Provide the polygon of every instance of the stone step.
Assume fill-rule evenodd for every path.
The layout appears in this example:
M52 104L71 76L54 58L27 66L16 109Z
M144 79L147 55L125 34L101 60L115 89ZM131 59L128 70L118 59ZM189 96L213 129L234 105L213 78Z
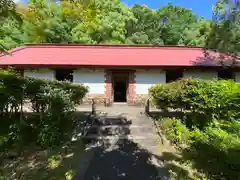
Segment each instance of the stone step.
M126 135L130 134L131 131L130 128L125 126L121 127L117 126L119 127L115 126L114 127L112 126L108 126L106 127L107 126L98 128L98 133L101 135Z
M94 140L99 139L97 140L104 139L127 139L132 140L130 139L139 140L150 140L152 137L149 136L151 135L145 136L144 135L142 136L126 135L108 135L102 136L92 135L88 135L83 137L85 139L90 139Z
M136 134L141 135L143 133L152 133L152 127L146 126L141 126L125 125L94 125L88 130L87 134L98 135L126 135L132 133L132 134Z
M135 125L98 125L94 124L90 127L95 128L103 129L108 128L125 128L136 129L134 128L139 129L152 130L152 126L142 125L143 126Z
M97 125L128 125L132 124L132 121L124 117L118 117L112 116L114 117L103 117L95 118L94 124Z

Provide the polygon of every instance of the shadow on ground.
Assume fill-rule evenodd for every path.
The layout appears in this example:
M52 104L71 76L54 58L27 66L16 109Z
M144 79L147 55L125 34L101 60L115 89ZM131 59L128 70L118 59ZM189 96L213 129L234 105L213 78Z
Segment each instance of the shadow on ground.
M204 154L209 152L199 151L198 151L193 148L187 148L182 150L182 151L178 153L170 152L164 152L161 157L158 158L162 160L165 162L166 166L171 173L172 176L177 177L184 179L196 180L197 179L221 180L236 180L240 179L240 173L238 169L235 168L233 164L231 166L227 165L227 159L226 159L225 163L223 159L219 160L219 156L212 154L212 156Z
M25 151L22 156L13 159L5 158L1 159L0 175L0 179L3 178L10 180L16 179L23 180L62 180L71 179L74 175L79 164L84 155L84 144L80 141L76 141L76 142L69 144L66 146L61 146L55 147L51 149L45 150L33 146L33 147L27 146L28 150Z
M136 143L126 137L131 134L130 129L131 121L127 119L122 115L115 117L103 116L99 118L90 117L89 112L80 112L76 114L77 119L76 128L74 132L75 140L74 142L70 141L66 142L62 145L51 149L45 150L35 146L31 147L30 146L24 147L24 151L21 156L12 159L6 158L2 158L0 164L0 177L11 180L15 179L24 180L96 180L155 180L160 179L159 174L166 179L168 175L163 167L159 167L155 162L151 161L155 155L140 147ZM82 164L87 153L94 150L95 153L85 173L84 178L79 179L79 165ZM89 150L85 150L85 147L89 145L89 143L95 143L99 141L101 146L89 148ZM87 134L91 138L82 139L82 135L85 130L89 130ZM119 139L103 138L107 136L119 137L117 138Z
M15 179L22 180L70 180L75 174L80 162L84 156L85 152L85 146L80 137L74 141L70 139L64 142L60 145L53 147L49 149L43 149L37 146L33 143L25 146L21 148L21 153L17 152L20 150L15 148L9 149L6 153L2 153L0 157L0 178L11 180ZM83 128L88 123L89 119L89 112L77 112L76 115L77 120L76 125L76 131L70 133L69 136L70 138L73 134L77 135L82 134ZM34 113L26 113L25 116L30 116Z
M94 120L93 128L88 130L89 131L84 142L92 143L101 137L99 141L101 145L94 148L95 152L86 171L85 172L83 178L80 172L76 174L73 180L155 180L160 179L159 175L161 173L162 179L166 179L168 175L163 167L159 167L153 160L154 155L146 150L140 147L138 144L127 138L127 136L131 134L130 127L132 122L121 115L114 117L110 117L108 115L100 117Z
M152 155L153 157L154 155L147 151L141 148L135 143L129 140L125 139L119 139L113 148L108 150L102 146L97 149L93 158L88 168L84 177L84 180L155 180L160 179L159 172L162 170L151 162ZM77 175L73 180L80 180Z

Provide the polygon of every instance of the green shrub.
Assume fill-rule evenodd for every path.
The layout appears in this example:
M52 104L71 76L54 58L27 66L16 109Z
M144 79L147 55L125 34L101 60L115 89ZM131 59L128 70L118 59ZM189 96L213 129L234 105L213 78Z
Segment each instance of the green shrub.
M201 112L209 116L210 120L211 118L226 119L237 118L239 117L239 113L237 109L239 108L240 96L239 95L240 88L239 84L234 82L231 80L225 80L215 81L217 80L210 81L198 80L194 80L195 84L193 87L193 85L188 87L186 93L185 98L186 96L185 103L186 103L190 106L196 111Z
M68 133L72 130L74 123L73 114L75 110L75 106L81 103L82 98L87 94L88 88L82 85L75 85L68 82L64 82L45 80L23 77L10 70L0 70L0 113L1 122L0 123L1 130L0 135L2 144L23 144L30 141L37 142L44 147L48 147L63 141L68 137ZM29 116L22 116L22 108L25 101L31 102L32 111L36 114L32 114Z
M181 120L173 118L164 118L160 120L160 127L170 141L178 145L182 144L180 143L188 144L188 148L185 150L183 150L183 156L186 161L191 160L193 161L197 168L201 169L201 171L206 171L207 174L211 176L218 177L218 179L240 179L240 163L238 159L239 155L240 155L239 122L235 121L230 122L226 121L220 121L215 120L209 126L202 130L196 128L191 131L186 128L181 122Z
M228 132L229 133L237 135L239 138L240 136L240 121L238 120L233 120L231 121L219 121L219 124L220 128Z
M72 130L74 121L73 114L75 110L74 102L71 100L72 94L63 90L58 88L52 89L49 86L49 90L46 96L46 100L49 102L46 111L41 115L39 133L38 138L38 142L42 145L40 146L45 146L47 147L51 145L59 143L67 138L66 136L68 131Z
M172 109L178 110L180 109L184 111L192 112L191 120L193 124L191 125L201 126L205 126L209 123L214 119L223 119L227 120L236 119L240 118L240 114L239 110L240 106L240 84L234 82L230 80L221 80L219 81L215 80L211 81L196 79L182 79L180 80L166 84L159 84L155 85L149 89L149 93L152 101L158 108L163 109L174 108ZM199 119L205 122L200 123Z
M240 163L238 159L240 154L240 143L239 136L236 136L236 134L232 134L218 127L207 127L204 131L196 130L195 129L192 133L191 131L191 137L192 147L194 147L199 153L201 157L201 161L206 163L207 165L210 161L212 166L216 166L217 173L222 174L222 176L225 176L230 178L231 179L239 179L240 177Z
M67 82L63 81L64 82L53 80L54 81L47 80L43 80L31 78L26 78L27 80L27 87L25 91L26 97L26 99L30 100L32 107L35 112L44 112L46 109L46 105L48 104L44 103L47 101L49 90L57 88L61 89L71 96L70 97L70 98L72 102L76 105L80 104L82 99L86 94L88 92L88 88L86 86L82 85L76 85L66 81Z
M88 91L88 87L83 85L78 85L70 83L72 82L66 81L60 81L52 80L54 81L50 81L51 87L56 88L60 88L70 93L71 93L71 100L76 104L82 103L81 102L81 101ZM78 87L83 87L81 88Z
M181 120L174 118L163 118L159 120L159 125L160 127L164 132L167 136L171 142L178 144L184 143L182 144L188 143L189 137L189 131L185 125L181 122Z
M176 110L182 109L185 113L182 119L169 118L165 118L160 121L160 126L169 139L177 144L181 143L185 143L189 144L188 154L187 156L192 158L195 164L203 170L206 170L215 176L227 179L240 179L240 163L238 159L240 152L240 111L240 84L236 83L231 80L215 80L211 81L196 79L182 79L171 83L162 85L158 84L154 86L149 90L152 101L158 108L165 109L172 108Z
M15 112L19 110L19 106L24 97L23 98L23 94L22 89L24 88L26 81L17 74L11 71L2 70L1 72L0 70L0 100L1 98L0 105L0 114L5 113L9 115L14 112Z
M170 108L179 109L186 108L185 97L186 92L184 91L188 88L186 88L192 81L189 79L181 79L181 80L174 82L166 84L157 84L153 86L149 89L149 94L151 99L155 105L161 109L165 109Z

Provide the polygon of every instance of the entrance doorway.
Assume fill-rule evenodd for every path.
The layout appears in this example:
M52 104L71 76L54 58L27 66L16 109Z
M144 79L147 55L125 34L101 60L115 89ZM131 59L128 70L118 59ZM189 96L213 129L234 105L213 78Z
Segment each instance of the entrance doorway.
M129 78L129 74L125 72L114 72L112 75L113 80L112 78L113 94L113 98L114 102L127 102L127 96L128 86Z

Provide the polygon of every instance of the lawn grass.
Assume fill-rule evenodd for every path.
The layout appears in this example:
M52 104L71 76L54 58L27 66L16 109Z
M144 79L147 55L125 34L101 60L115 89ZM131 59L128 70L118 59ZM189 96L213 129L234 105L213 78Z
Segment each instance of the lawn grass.
M15 179L22 180L70 180L74 175L81 162L83 156L85 151L84 145L80 139L79 141L73 142L70 145L57 147L47 150L42 150L38 148L34 147L26 147L26 149L22 156L15 159L11 159L3 157L0 166L0 179L7 180L11 180Z

